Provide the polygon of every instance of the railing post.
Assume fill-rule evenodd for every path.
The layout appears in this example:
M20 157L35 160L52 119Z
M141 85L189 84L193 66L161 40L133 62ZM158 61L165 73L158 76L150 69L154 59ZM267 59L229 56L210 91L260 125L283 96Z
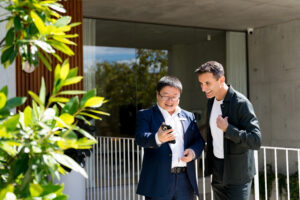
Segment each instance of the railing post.
M259 176L258 161L258 153L255 149L254 153L255 167L257 172L255 176L254 177L254 188L255 200L259 200Z

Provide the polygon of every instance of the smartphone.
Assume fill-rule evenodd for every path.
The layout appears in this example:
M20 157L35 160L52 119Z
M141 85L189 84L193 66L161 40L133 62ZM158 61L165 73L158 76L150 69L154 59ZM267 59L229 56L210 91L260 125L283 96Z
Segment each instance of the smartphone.
M168 130L173 128L169 125L164 124L161 126L163 131ZM171 140L171 141L166 142L169 143L175 144L177 142L175 140ZM171 131L171 133L172 133L172 132Z

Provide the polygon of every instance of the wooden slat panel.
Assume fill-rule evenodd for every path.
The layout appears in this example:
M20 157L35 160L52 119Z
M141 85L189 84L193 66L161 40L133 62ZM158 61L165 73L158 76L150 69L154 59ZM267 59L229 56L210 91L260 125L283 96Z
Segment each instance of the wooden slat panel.
M41 80L41 77L44 77L47 89L47 93L51 92L53 88L52 86L54 78L54 71L55 67L58 62L53 56L52 59L53 60L52 67L53 69L51 73L40 61L39 67L35 69L35 71L29 74L23 71L22 69L20 57L18 57L16 63L16 92L17 96L27 96L28 98L27 103L18 109L24 109L25 105L31 104L31 99L26 92L29 90L36 92L34 93L39 93ZM72 39L78 46L71 46L71 48L74 52L76 56L69 57L70 64L70 68L78 67L78 75L83 76L83 46L82 29L82 25L73 28L70 32L72 34L76 33L80 36ZM81 24L83 20L82 11L82 0L70 0L61 2L64 6L67 11L66 15L67 15L72 17L72 22L81 22ZM83 80L81 82L75 85L68 86L63 89L74 89L83 90ZM59 52L58 53L64 61L68 56Z

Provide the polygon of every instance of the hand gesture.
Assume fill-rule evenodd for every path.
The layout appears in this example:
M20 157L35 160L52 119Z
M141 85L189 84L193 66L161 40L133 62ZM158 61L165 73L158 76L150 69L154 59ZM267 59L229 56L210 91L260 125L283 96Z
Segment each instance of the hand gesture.
M187 149L184 151L184 155L185 156L181 157L181 161L188 163L189 162L193 160L195 155L194 154L193 150L191 149Z
M217 118L216 124L217 122L217 127L220 128L223 132L227 132L226 131L228 127L228 117L223 118L220 114Z

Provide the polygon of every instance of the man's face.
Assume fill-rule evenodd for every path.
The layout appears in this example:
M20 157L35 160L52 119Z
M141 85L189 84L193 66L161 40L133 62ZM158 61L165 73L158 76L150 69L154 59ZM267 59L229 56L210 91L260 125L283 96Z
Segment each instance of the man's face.
M200 87L201 85L202 90L206 95L207 98L212 98L218 96L220 89L225 80L225 77L223 76L221 76L218 80L214 77L212 73L208 72L206 73L205 73L198 75L198 80L200 83Z
M158 104L160 107L172 114L174 113L179 103L180 94L180 90L177 88L169 86L165 86L159 91L161 92L157 92L156 96Z

